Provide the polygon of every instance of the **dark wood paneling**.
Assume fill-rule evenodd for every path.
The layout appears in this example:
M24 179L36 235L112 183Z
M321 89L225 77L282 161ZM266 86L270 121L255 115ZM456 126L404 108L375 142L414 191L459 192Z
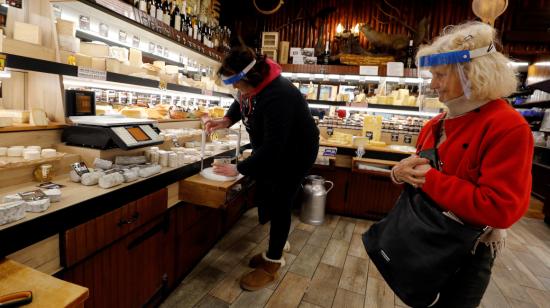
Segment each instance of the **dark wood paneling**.
M290 47L315 47L316 41L319 34L319 20L313 25L311 17L324 8L335 7L336 11L330 15L324 24L323 43L327 35L333 45L336 27L338 23L352 27L357 23L367 23L375 30L387 33L408 33L406 27L394 21L384 23L389 19L378 10L379 6L395 15L400 14L399 19L410 26L416 28L418 21L424 17L429 17L429 39L439 35L442 29L448 25L462 23L463 21L476 19L471 8L471 0L426 0L422 1L394 0L387 1L400 12L391 9L381 0L368 1L360 0L302 0L286 1L279 11L271 15L261 15L254 8L251 0L239 0L235 1L223 1L221 22L230 26L249 41L258 41L262 31L280 31L280 40L290 41ZM505 33L518 27L526 22L518 12L528 12L547 11L550 6L550 0L532 0L528 1L514 0L509 0L509 4L505 13L496 20L495 27L500 33ZM508 40L504 36L505 52L521 56L550 53L550 47L545 43L537 39L519 43ZM368 43L364 36L360 34L360 43L364 48L368 48ZM301 20L283 28L281 26L301 18ZM336 52L333 46L332 53ZM545 35L544 31L539 35Z
M166 209L167 205L167 189L164 188L126 205L71 229L65 232L62 240L64 253L63 260L63 265L68 267L73 265L94 253L102 248L134 230L140 226L163 213Z
M388 174L372 171L364 171L354 170L351 174L348 203L348 211L351 215L356 216L374 219L379 219L385 216L393 207L402 189L401 186L393 184Z
M169 218L165 216L154 220L131 233L126 237L109 246L100 253L96 254L73 267L66 269L61 275L62 279L87 287L90 291L90 297L85 303L85 307L153 307L158 305L168 289L169 275L174 263L173 251L169 251L168 242L174 242L173 233Z
M346 168L340 168L332 166L314 166L310 173L311 174L320 175L326 180L332 181L334 185L333 189L327 194L326 205L326 212L336 214L343 214L350 215L346 209L347 196L349 189L349 180L350 170Z

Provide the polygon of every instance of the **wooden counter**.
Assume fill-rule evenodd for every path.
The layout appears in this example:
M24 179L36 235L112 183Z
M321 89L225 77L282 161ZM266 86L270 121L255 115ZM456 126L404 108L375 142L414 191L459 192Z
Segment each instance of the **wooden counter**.
M89 295L88 289L56 278L40 272L10 260L4 259L0 261L0 295L4 295L21 291L32 291L33 295L33 299L31 303L24 307L58 308L63 307L83 307L85 301Z
M56 177L53 182L64 185L61 189L62 197L60 202L52 203L47 211L40 213L27 213L24 219L0 226L0 258L63 231L118 208L132 201L170 185L199 172L200 168L200 161L176 168L163 168L162 172L148 178L142 178L130 183L125 183L109 189L104 189L97 186L87 186L71 182L67 175ZM19 192L37 189L36 182L4 187L0 188L0 197ZM234 153L234 149L218 153L215 156L226 156ZM211 165L214 156L205 159L205 165ZM12 240L17 237L17 241ZM242 149L247 148L243 145Z

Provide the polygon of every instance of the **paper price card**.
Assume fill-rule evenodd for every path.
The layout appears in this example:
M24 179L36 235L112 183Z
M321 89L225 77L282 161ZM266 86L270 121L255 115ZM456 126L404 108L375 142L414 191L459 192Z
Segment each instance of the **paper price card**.
M83 67L78 67L78 72L77 76L80 78L84 78L96 80L101 80L105 81L106 79L106 71L96 70L91 68Z

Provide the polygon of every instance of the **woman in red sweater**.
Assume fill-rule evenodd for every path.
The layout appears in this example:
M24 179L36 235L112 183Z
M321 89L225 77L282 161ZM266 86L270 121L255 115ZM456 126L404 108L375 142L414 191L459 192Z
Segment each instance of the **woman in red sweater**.
M475 307L479 305L490 279L492 265L497 252L503 245L507 228L519 220L528 208L531 189L531 167L533 152L533 138L527 122L503 98L516 90L517 80L507 58L495 49L495 29L485 23L470 22L465 24L446 29L431 45L423 46L418 51L419 67L429 68L432 77L431 88L438 92L440 101L446 105L448 111L435 117L422 130L418 138L417 153L430 149L437 149L438 166L431 166L428 160L414 155L403 160L392 169L392 178L396 183L406 182L421 189L442 208L452 213L458 219L467 224L489 227L474 248L473 253L440 293L440 297L434 305L438 307Z

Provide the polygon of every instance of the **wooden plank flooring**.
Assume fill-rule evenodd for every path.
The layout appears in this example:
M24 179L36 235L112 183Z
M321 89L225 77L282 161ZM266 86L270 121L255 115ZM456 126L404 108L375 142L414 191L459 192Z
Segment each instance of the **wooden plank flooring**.
M372 225L371 221L328 215L325 223L321 226L312 226L302 223L294 215L289 238L292 250L285 254L286 266L281 269L279 279L270 287L254 292L243 291L239 285L239 277L251 270L247 265L250 257L267 249L269 226L258 226L256 209L250 209L202 260L162 305L163 308L180 307L283 307L317 308L342 307L364 308L379 307L407 307L393 293L366 254L360 236ZM482 308L529 307L550 307L550 227L541 220L525 217L509 230L507 247L495 262L491 282L481 304Z

